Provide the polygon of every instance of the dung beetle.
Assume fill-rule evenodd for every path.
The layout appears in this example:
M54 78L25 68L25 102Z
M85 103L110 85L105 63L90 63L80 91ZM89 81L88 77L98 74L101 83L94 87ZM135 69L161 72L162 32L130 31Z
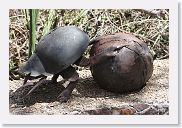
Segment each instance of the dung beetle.
M36 89L49 75L53 75L51 82L56 83L57 81L58 76L61 75L62 77L70 82L68 86L65 89L58 97L59 98L61 102L66 102L69 98L72 92L79 77L79 76L74 67L72 67L72 64L76 63L78 64L82 57L82 55L86 49L89 43L89 38L87 34L78 28L74 26L66 26L62 27L59 27L51 31L40 39L39 43L37 44L36 49L34 53L28 60L25 64L20 67L18 71L22 73L26 74L25 80L24 81L24 85L26 84L27 80L31 79L32 77L36 78L41 77L40 81L29 91L27 95L28 95Z
M148 47L147 46L144 42L133 35L128 33L114 33L116 34L104 35L99 37L92 41L93 46L92 47L90 51L90 62L91 66L90 67L92 75L94 79L98 84L101 88L106 89L106 90L118 93L126 93L139 90L146 85L147 80L148 81L152 74L153 70L153 58Z

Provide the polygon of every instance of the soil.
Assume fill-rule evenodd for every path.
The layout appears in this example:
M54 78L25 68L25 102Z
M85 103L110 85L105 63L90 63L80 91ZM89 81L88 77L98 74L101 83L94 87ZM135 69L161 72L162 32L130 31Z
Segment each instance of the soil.
M154 60L154 69L152 77L149 80L144 88L137 92L126 94L117 94L101 89L94 81L92 77L89 69L79 68L78 71L80 78L76 88L73 92L71 97L68 102L64 103L60 103L57 98L59 94L63 91L64 87L67 83L64 83L60 80L63 78L59 78L60 82L57 84L43 84L34 91L30 95L26 96L27 92L33 87L34 83L30 82L27 86L23 86L23 79L17 80L9 81L9 109L11 114L16 115L34 115L38 114L45 115L67 115L65 114L72 115L89 115L87 114L96 115L156 115L169 115L169 102L168 98L169 80L168 76L169 70L169 62L168 58L163 60Z

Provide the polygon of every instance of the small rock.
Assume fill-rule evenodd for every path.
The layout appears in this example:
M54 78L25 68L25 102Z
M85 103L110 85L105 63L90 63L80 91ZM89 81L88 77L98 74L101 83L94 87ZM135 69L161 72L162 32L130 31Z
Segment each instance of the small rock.
M69 114L72 115L78 115L82 112L77 111L73 111Z
M154 108L152 107L150 107L140 112L135 113L138 115L158 115L158 111Z
M133 108L136 109L137 112L143 111L145 109L149 107L149 105L147 104L140 103L132 105Z

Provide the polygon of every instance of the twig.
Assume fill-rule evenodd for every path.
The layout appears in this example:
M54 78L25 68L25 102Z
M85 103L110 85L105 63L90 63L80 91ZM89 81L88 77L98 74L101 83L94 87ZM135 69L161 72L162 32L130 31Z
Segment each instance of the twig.
M142 12L150 15L155 17L159 18L163 17L161 18L165 19L165 15L164 17L163 12L162 10L153 10L139 9L134 9L134 10Z
M168 22L170 20L165 20L151 19L146 19L144 20L138 21L130 22L126 24L121 25L124 26L129 26L131 24L141 23L146 22L157 21L161 21L165 22L163 21Z
M167 53L167 54L157 59L160 59L158 60L165 59L169 58L169 53Z
M129 32L121 29L111 21L108 15L106 14L109 22L115 27L119 30L126 33L130 33ZM133 35L138 36L153 43L154 43L154 41L150 39L148 39L148 38L143 36L139 34L133 33Z

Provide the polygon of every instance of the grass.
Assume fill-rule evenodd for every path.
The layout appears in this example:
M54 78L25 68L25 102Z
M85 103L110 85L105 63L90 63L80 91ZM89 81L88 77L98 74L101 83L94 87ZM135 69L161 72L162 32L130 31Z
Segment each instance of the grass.
M56 18L56 11L52 9L48 11L48 16L47 16L44 24L44 28L42 33L42 37L43 36L50 31L51 27L53 24ZM54 29L56 26L53 26Z
M145 41L154 55L156 55L157 59L169 58L169 10L165 9L146 10L138 9L110 10L112 9L86 9L70 10L66 9L62 10L39 10L39 15L34 16L38 18L33 20L37 21L36 23L36 27L31 27L28 18L30 18L28 14L28 10L14 9L9 12L10 16L9 29L9 55L10 67L13 68L20 65L28 59L28 55L32 54L34 50L36 43L34 46L28 45L30 34L28 29L34 29L35 34L31 36L36 37L31 41L35 42L39 41L42 36L50 30L58 26L73 25L77 26L84 31L88 33L90 38L93 39L101 35L113 33L118 32L126 32L132 33L141 39ZM27 51L31 46L31 50Z
M29 37L30 35L29 40L29 49L28 47L29 51L28 57L30 58L30 56L34 53L35 49L36 35L37 37L36 32L36 27L38 26L36 26L38 15L38 10L36 9L29 9L30 21L29 19L28 25L30 22L29 33Z

